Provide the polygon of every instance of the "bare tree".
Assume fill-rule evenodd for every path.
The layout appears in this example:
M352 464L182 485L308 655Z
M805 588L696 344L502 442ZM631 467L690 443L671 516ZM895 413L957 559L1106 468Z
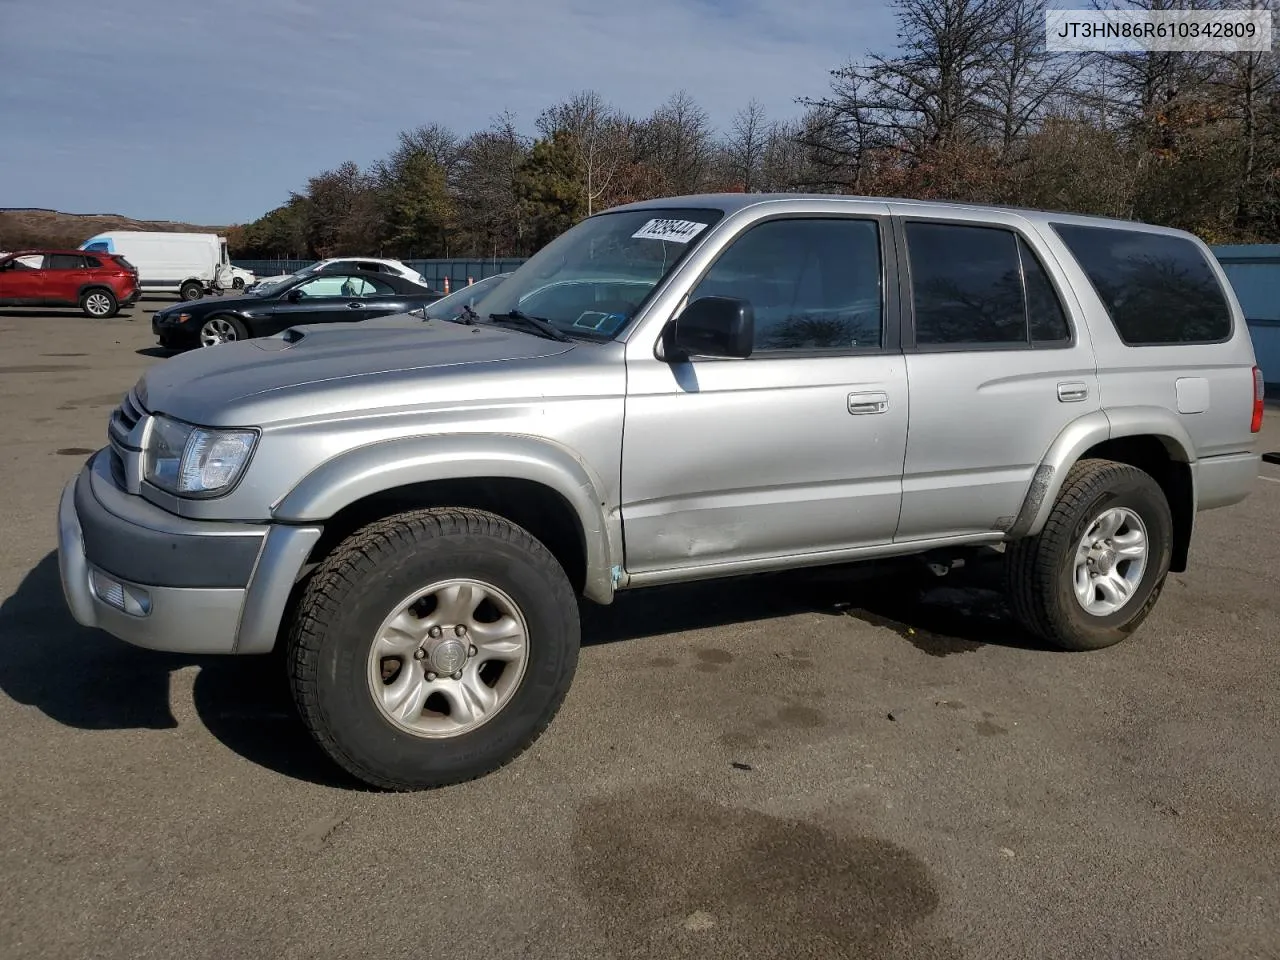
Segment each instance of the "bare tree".
M474 134L462 144L454 186L459 198L460 242L469 252L497 257L499 249L517 255L524 250L524 226L521 220L516 190L517 174L529 150L527 138L520 134L514 116L505 112L494 119L489 128Z
M1039 124L1056 99L1072 90L1072 85L1085 69L1087 61L1079 56L1056 56L1047 52L1044 34L1044 0L1005 0L995 32L1003 41L992 46L987 78L979 96L986 101L987 121L1004 158L1008 158L1017 143Z
M537 127L544 138L551 138L558 132L567 134L577 151L584 178L583 189L589 216L610 191L614 178L627 153L628 120L593 91L584 91L547 110L538 118Z
M1237 125L1239 132L1239 168L1234 221L1237 228L1244 229L1250 225L1256 201L1260 154L1266 140L1274 141L1276 113L1270 108L1280 91L1280 61L1274 48L1264 52L1221 53L1216 59L1210 87L1223 108L1222 118ZM1275 0L1250 0L1244 9L1272 11L1274 32L1276 19L1280 19Z
M748 105L733 117L730 135L725 145L725 151L729 175L735 183L741 184L743 191L749 193L759 187L764 159L771 132L763 105L753 98Z
M655 168L663 173L667 192L679 194L693 194L704 186L713 153L713 139L708 115L687 91L681 90L671 96L637 132L643 151Z

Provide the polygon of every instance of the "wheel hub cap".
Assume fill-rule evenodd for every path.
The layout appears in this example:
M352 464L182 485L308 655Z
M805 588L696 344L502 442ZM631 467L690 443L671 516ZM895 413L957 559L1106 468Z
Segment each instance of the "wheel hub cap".
M446 738L461 735L483 724L505 708L521 684L529 656L529 629L520 609L510 596L492 584L472 579L452 579L434 583L405 598L381 624L370 647L368 665L369 690L377 710L392 724L414 735L427 738Z
M448 639L436 644L429 654L427 660L431 669L438 674L451 675L462 669L468 657L468 646L458 639Z
M1104 512L1088 527L1077 548L1073 577L1076 599L1086 612L1095 616L1106 616L1116 613L1130 601L1137 591L1146 570L1149 550L1146 527L1139 515L1128 507L1114 507Z

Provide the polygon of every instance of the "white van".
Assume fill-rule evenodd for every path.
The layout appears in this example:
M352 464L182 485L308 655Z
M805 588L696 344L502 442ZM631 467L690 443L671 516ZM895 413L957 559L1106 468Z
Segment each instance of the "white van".
M215 234L118 230L98 234L80 245L81 250L121 254L137 267L142 293L177 293L183 301L200 299L206 292L215 289L215 281L220 280L219 286L231 286L232 279L226 239Z

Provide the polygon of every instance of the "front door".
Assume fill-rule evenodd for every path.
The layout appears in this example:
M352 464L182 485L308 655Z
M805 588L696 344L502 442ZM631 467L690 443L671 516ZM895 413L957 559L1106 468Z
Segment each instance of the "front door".
M12 304L40 304L44 298L44 268L45 256L36 254L10 258L0 263L0 302Z
M367 318L369 309L366 298L372 296L394 294L390 286L361 276L327 274L305 281L284 294L274 306L270 319L261 324L264 334L274 334L293 326L319 323L361 321Z
M687 302L712 294L750 301L756 322L754 355L746 359L694 358L688 362L664 363L653 356L653 343L629 342L621 494L627 571L633 575L703 568L827 552L890 542L897 524L908 413L905 366L887 321L896 311L886 218L834 216L759 220L739 234L696 282Z
M1054 277L1052 253L1014 218L994 213L987 221L904 218L901 225L911 286L903 342L911 394L911 418L904 471L902 513L895 540L988 534L1007 529L1013 522L1050 443L1067 424L1100 408L1096 363L1088 333L1066 283Z

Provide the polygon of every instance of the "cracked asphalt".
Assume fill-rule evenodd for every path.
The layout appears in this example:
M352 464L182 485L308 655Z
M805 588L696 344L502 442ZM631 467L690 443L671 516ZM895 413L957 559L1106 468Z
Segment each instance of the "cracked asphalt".
M567 704L544 737L516 763L478 782L428 794L386 795L361 790L330 767L301 729L272 659L196 659L150 653L76 626L65 610L56 572L55 510L62 485L104 441L107 413L154 357L145 302L125 316L97 324L68 311L15 311L0 317L0 950L6 960L440 957L959 958L1037 957L1280 958L1280 664L1276 617L1280 604L1280 466L1269 465L1246 503L1200 516L1189 573L1173 575L1151 620L1130 642L1095 654L1061 654L1032 645L1008 620L989 564L928 582L893 569L833 570L650 590L584 612L585 647ZM1280 450L1280 410L1270 410L1262 448Z

